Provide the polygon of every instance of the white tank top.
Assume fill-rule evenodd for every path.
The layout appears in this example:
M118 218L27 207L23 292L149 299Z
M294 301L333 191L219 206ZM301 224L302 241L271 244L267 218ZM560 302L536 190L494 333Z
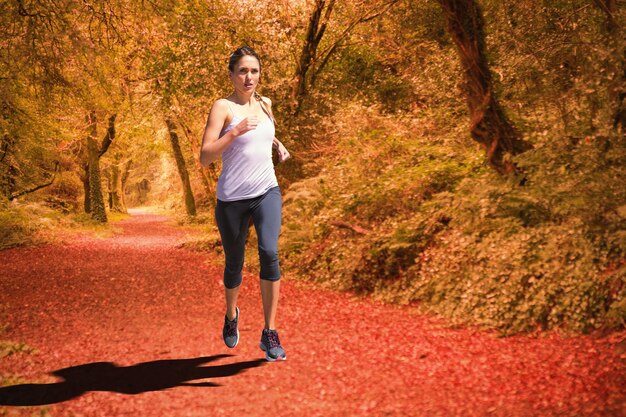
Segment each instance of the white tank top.
M257 197L263 194L278 184L275 174L272 158L272 146L275 133L275 127L273 121L268 117L260 122L255 129L238 136L222 154L222 170L218 180L217 193L217 198L222 201L233 201ZM220 138L240 122L242 118L234 114L231 105L227 102L233 116L230 123L220 132Z

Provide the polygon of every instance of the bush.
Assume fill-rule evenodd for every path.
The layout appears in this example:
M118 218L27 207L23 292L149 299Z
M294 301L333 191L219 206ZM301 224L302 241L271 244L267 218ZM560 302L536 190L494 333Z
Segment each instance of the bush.
M66 172L48 188L44 189L45 195L44 200L49 207L60 210L64 212L74 211L83 204L82 198L84 192L82 182L75 173L70 172Z
M421 301L434 311L460 322L471 322L499 329L506 333L561 326L577 331L586 331L603 326L623 326L626 319L626 271L624 267L626 251L626 217L623 212L626 201L626 171L626 150L620 142L582 141L574 145L552 138L550 145L540 146L523 157L526 185L519 187L515 181L508 182L491 173L462 181L449 204L442 201L451 220L449 229L442 233L424 250L410 243L430 238L431 234L418 227L411 236L403 238L404 245L381 246L385 263L398 258L405 259L404 288L409 288L409 294L402 298L407 301ZM407 248L413 248L413 260L403 255ZM424 223L425 217L417 217L416 224ZM397 266L388 272L398 275ZM398 248L390 254L388 248Z
M77 233L84 232L96 233L100 236L106 236L111 234L116 230L108 224L102 224L92 219L88 214L82 213L69 214L62 210L53 209L46 205L39 203L24 203L15 201L0 209L0 250L18 246L46 243L62 240Z
M24 245L33 242L33 234L36 232L37 228L34 224L30 222L29 218L23 210L13 208L0 211L0 249L6 249L11 247Z
M519 177L504 179L482 164L484 157L472 149L453 147L443 137L410 137L400 131L385 135L385 118L372 118L360 132L346 133L336 146L338 158L330 159L318 176L295 183L286 193L281 251L289 267L294 267L310 279L336 289L351 290L383 300L402 303L417 302L422 308L442 315L457 323L472 323L500 330L503 334L560 327L583 333L601 327L623 327L626 321L626 159L626 144L612 136L562 137L560 131L528 134L537 147L515 159L524 172ZM349 227L335 227L338 222Z

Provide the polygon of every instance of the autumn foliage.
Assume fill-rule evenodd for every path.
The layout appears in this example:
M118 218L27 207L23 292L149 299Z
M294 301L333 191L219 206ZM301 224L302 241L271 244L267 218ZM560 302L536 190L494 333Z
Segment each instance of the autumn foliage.
M273 99L278 136L294 157L276 168L285 201L281 252L286 268L303 279L396 302L415 304L453 320L498 328L504 333L561 327L579 331L623 327L626 317L626 148L624 138L625 56L623 11L612 0L547 2L374 0L362 1L94 1L4 2L0 12L0 235L2 248L38 241L37 235L55 225L102 222L128 206L153 205L188 216L185 221L211 225L219 162L204 170L197 159L201 135L212 102L230 91L226 62L233 49L246 43L263 58L261 93Z

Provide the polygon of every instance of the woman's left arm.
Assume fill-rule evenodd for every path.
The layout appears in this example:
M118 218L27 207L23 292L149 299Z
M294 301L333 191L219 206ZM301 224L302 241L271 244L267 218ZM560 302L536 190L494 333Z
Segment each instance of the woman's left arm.
M276 150L278 154L278 158L280 163L284 162L290 158L290 154L282 143L274 136L272 148ZM262 97L262 102L269 108L269 112L273 119L273 113L271 110L272 105L272 101L267 97Z
M286 160L290 158L290 154L288 151L280 141L275 137L274 136L272 148L277 151L280 164L281 163L286 161Z

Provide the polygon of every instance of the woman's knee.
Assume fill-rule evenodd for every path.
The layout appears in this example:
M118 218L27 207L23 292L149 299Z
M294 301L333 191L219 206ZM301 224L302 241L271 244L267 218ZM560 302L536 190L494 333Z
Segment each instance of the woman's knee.
M280 273L274 275L265 277L263 276L260 277L260 279L264 281L275 282L280 280Z
M237 273L232 273L229 271L225 270L224 272L224 276L223 283L224 281L224 286L229 289L233 289L241 285L242 281L242 275L241 270Z
M278 262L278 250L275 248L269 248L259 247L258 252L259 250L259 257L261 264L270 264L276 262Z
M259 248L260 270L260 278L271 281L277 281L280 277L280 269L278 257L278 251L275 249L267 249Z
M225 287L230 289L235 288L241 284L242 280L243 261L243 257L234 259L227 259L225 264L224 273L224 283Z

